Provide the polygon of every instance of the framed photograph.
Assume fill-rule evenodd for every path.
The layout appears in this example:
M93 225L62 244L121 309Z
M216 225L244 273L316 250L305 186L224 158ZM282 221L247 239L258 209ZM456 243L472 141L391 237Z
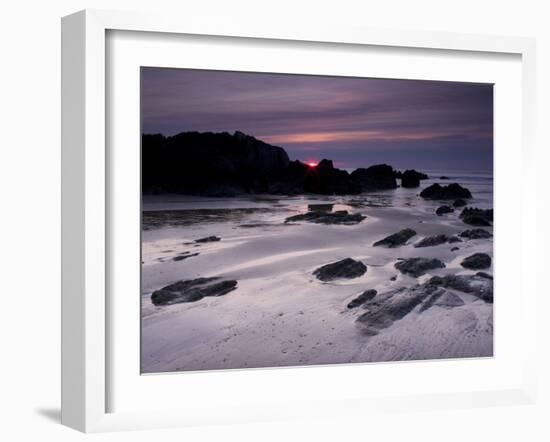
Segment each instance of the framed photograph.
M533 147L534 77L534 43L531 39L306 25L298 29L274 24L214 23L199 18L183 25L169 17L85 10L63 19L63 134L62 422L83 432L350 415L432 408L453 408L533 402L535 389L534 362L536 287L527 272L528 257L535 246L535 218L529 161Z

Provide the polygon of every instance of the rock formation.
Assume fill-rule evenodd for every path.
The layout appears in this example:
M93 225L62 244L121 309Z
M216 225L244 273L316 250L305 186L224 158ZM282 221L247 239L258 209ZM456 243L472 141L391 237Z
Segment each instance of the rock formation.
M423 190L420 194L421 198L439 200L456 199L460 198L464 199L473 197L470 191L456 183L453 183L446 186L441 186L438 182L428 187Z

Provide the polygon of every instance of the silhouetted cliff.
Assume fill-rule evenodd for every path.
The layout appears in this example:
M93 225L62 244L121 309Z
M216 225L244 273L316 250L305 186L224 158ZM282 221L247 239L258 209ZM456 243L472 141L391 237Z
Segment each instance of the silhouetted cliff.
M270 145L253 137L237 131L233 134L188 132L169 137L143 134L142 139L142 189L145 194L162 193L191 194L209 196L230 196L241 193L299 194L303 193L328 194L356 194L364 191L397 188L395 172L390 165L377 165L364 169L358 169L351 174L346 171L334 168L331 160L324 159L315 167L296 161L291 161L283 148Z

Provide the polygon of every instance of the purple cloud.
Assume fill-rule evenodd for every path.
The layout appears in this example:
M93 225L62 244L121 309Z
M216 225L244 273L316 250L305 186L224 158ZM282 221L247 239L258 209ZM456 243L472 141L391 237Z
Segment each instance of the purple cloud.
M390 162L398 167L455 168L492 169L493 123L493 86L489 84L292 75L157 68L142 68L142 129L144 133L160 133L170 135L185 131L232 132L238 130L285 148L291 157L297 159L330 157L345 167L365 166L374 162Z

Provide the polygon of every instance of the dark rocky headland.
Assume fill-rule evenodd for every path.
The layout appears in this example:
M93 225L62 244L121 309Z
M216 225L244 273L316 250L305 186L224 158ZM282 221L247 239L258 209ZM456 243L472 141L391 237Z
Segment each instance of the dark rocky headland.
M404 187L417 187L421 179L427 179L427 175L410 169L402 173L385 164L374 165L367 168L358 168L351 173L334 167L332 160L324 159L314 167L297 160L291 161L283 148L271 145L238 131L233 134L227 133L212 133L186 132L171 136L156 134L143 134L142 139L142 190L144 194L187 194L205 196L225 197L240 194L270 194L293 195L306 193L326 195L350 195L376 190L394 189L398 187L397 179L401 179Z

